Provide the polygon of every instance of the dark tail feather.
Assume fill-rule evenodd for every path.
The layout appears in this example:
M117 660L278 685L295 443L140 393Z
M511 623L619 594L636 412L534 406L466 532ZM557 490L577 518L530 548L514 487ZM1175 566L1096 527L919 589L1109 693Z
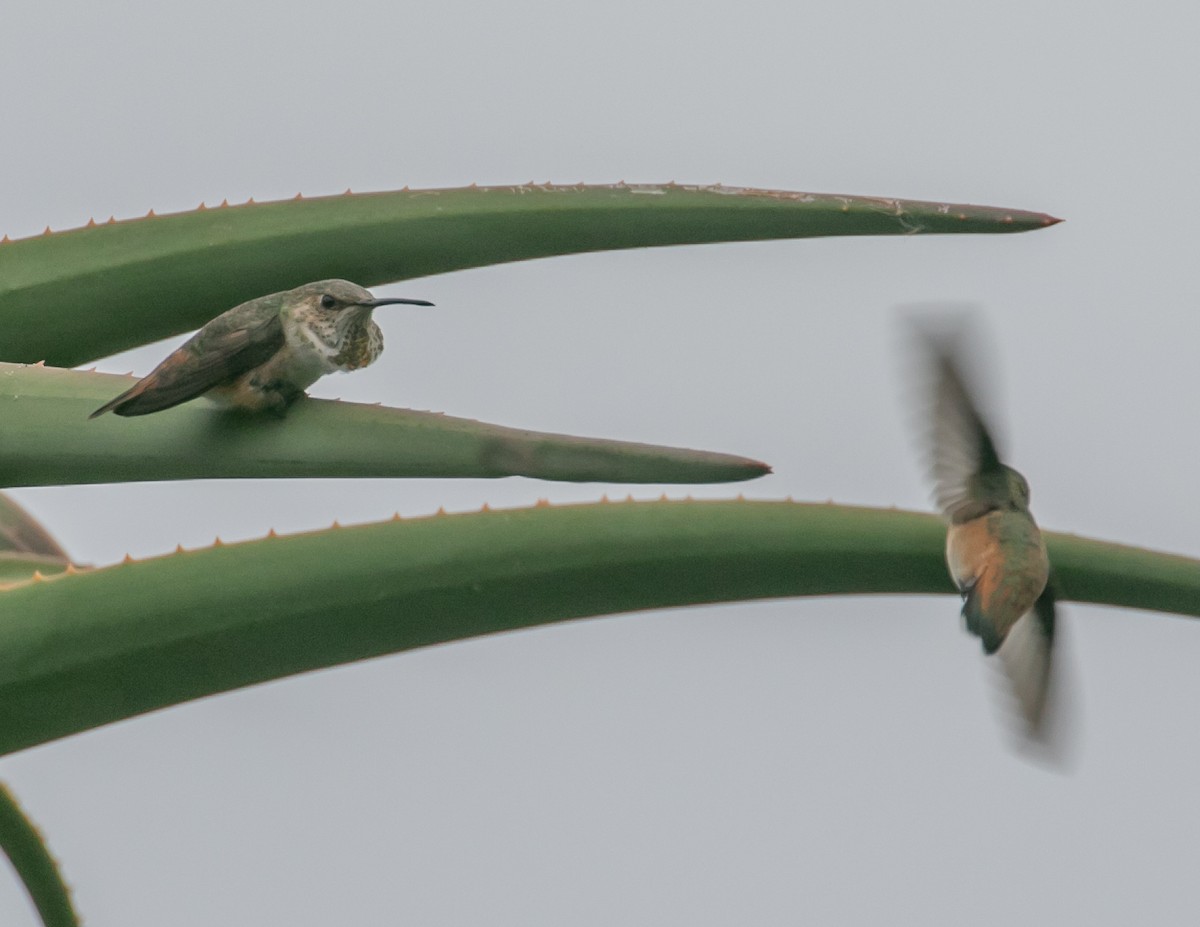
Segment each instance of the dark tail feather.
M160 390L148 390L146 380L142 380L129 389L123 392L90 414L89 420L111 411L115 414L126 417L150 414L180 404L193 396L178 396L165 394Z
M120 394L94 411L88 416L89 420L94 419L110 411L114 411L117 414L122 414L118 407L127 400L136 388L136 386Z
M992 624L983 613L980 601L980 597L975 586L972 585L963 589L964 603L961 611L968 631L981 639L984 651L988 655L994 654L999 648L1003 640Z

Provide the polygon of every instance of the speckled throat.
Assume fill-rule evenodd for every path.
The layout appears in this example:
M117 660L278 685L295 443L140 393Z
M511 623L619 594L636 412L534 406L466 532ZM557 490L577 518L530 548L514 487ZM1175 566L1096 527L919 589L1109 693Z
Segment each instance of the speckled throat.
M367 312L351 321L341 341L340 348L331 360L342 370L349 371L364 367L374 362L383 351L383 339L382 332Z
M310 310L296 313L294 324L307 335L300 337L299 344L306 344L321 351L325 372L357 370L377 360L383 348L383 334L372 319L370 310L351 308L335 314Z

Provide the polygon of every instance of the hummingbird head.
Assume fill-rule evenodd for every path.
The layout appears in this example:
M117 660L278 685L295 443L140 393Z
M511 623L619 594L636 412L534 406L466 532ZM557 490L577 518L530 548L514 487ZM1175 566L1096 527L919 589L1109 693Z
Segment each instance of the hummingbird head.
M367 289L345 280L331 279L308 283L289 292L286 302L291 310L309 318L319 328L336 333L336 339L340 340L352 329L370 319L373 309L379 306L397 304L432 306L432 303L422 300L399 298L376 298Z
M955 513L955 521L965 521L996 510L1029 512L1030 490L1026 479L1017 471L1001 463L975 473L970 482L968 499Z
M1022 474L1009 467L1004 467L1008 481L1010 503L1013 508L1022 511L1028 511L1030 502L1030 489L1028 483Z

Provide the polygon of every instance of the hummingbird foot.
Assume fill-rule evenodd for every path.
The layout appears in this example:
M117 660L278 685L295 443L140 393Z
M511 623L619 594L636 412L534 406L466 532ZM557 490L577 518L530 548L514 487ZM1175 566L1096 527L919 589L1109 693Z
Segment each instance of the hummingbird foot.
M292 404L299 399L306 396L306 392L292 384L279 380L273 380L266 383L260 383L252 377L244 377L231 385L213 388L206 396L222 405L242 411L256 413L266 413L278 418L283 418Z

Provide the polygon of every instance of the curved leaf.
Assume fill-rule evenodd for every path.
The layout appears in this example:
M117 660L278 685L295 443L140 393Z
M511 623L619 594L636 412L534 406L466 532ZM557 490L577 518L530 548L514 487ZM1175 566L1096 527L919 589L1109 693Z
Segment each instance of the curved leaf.
M596 504L436 517L339 529L189 552L26 584L0 595L0 752L9 752L179 702L308 670L431 644L593 615L690 604L793 595L953 592L943 561L944 527L931 515L825 505L729 501ZM1200 562L1063 535L1047 535L1063 598L1200 616Z
M148 416L133 418L110 416L89 420L87 414L129 385L128 378L114 375L0 363L0 484L5 487L158 480L282 477L484 477L524 476L552 480L628 483L708 483L750 479L771 472L766 464L732 455L524 431L431 413L306 398L292 407L284 419L230 412L200 400Z
M0 557L14 554L40 557L59 562L65 567L69 559L57 542L43 526L11 498L0 492Z
M8 788L0 784L0 845L26 889L38 912L45 927L78 927L79 921L71 903L70 893L60 874L56 863L35 827L24 814Z
M324 278L341 277L368 286L467 268L564 254L652 246L819 236L970 232L1016 232L1044 227L1059 221L1047 215L1015 210L890 199L810 194L715 186L625 185L528 186L384 192L227 207L97 225L4 243L0 248L0 351L4 360L70 366L198 327L224 310L254 297Z

